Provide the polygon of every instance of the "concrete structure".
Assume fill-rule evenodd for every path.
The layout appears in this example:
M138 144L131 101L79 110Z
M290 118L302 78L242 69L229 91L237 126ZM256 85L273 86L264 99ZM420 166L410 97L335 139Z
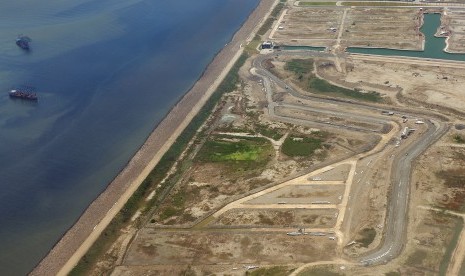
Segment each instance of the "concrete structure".
M272 49L273 47L273 42L267 41L265 43L264 41L261 45L261 49Z

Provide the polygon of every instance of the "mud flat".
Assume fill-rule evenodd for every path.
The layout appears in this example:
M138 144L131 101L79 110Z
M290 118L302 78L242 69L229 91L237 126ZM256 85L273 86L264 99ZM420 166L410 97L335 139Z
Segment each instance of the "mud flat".
M246 40L269 11L276 1L262 0L243 25L236 33L230 42L217 55L206 69L201 77L190 90L172 109L151 134L143 145L127 165L109 185L107 189L92 203L76 222L31 273L31 275L62 275L71 270L123 206L180 134L211 95L243 51L240 45Z

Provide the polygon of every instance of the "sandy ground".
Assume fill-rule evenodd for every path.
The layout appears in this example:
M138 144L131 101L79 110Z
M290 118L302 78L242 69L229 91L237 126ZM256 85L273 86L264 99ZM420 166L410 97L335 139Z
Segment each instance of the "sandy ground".
M127 165L109 185L107 189L92 203L75 224L61 239L49 253L30 274L33 275L65 275L71 270L113 218L154 167L160 159L210 96L230 69L242 52L241 44L252 37L251 35L269 11L275 2L271 0L263 0L240 29L234 36L232 40L215 58L207 68L202 76L192 88L178 103L155 129L144 144Z
M399 87L403 89L402 94L406 97L434 105L439 105L461 111L465 103L465 97L460 80L465 74L465 64L454 61L443 61L423 60L412 58L383 57L363 55L351 55L350 59L355 68L347 74L345 80L352 83L357 83L362 80L367 83L371 83L385 86L386 88ZM394 96L397 92L392 92L390 96Z
M357 47L384 47L398 49L421 49L423 42L423 37L419 31L419 27L421 23L421 17L418 8L404 8L358 7L320 6L316 8L311 6L291 6L280 18L268 37L279 44L298 46L316 46L331 47L335 50L344 48L348 46Z
M161 234L155 230L143 229L140 235L139 242L131 246L124 262L124 266L130 266L131 270L141 266L164 265L178 266L187 264L196 265L225 265L239 267L247 264L282 265L305 262L309 259L318 261L327 260L335 253L335 242L326 238L308 235L303 235L290 238L282 231L239 231L235 229L225 230L195 231L197 232L179 230L175 230ZM119 275L118 270L112 275ZM217 275L224 275L222 272Z

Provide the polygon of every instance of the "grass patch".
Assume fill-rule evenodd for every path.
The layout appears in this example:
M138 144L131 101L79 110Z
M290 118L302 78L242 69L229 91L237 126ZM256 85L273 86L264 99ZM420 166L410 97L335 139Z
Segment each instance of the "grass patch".
M145 199L152 190L155 187L163 180L170 169L178 158L189 142L195 135L200 127L210 115L212 111L223 94L234 91L239 81L239 77L238 72L249 56L245 53L238 58L238 60L212 95L186 128L176 140L167 152L163 156L154 169L131 197L121 210L115 217L88 251L81 259L69 275L87 275L114 242L120 234L120 230L131 223L130 219L136 211L146 204ZM174 180L165 182L159 189L156 194L160 196L151 200L148 204L153 206L158 204L169 191L175 183L176 176L173 176ZM174 211L170 210L166 211L165 215L169 215Z
M281 12L284 7L284 2L279 2L272 11L270 15L265 21L258 31L257 30L257 35L262 36L269 30L271 29L273 22L278 18L276 18Z
M462 261L461 267L459 271L459 275L465 275L465 259L463 260Z
M280 4L279 2L275 8L274 8L270 14L271 17L277 17L281 12L284 7L284 5L286 1L280 1Z
M234 161L254 161L258 159L260 153L263 151L259 145L254 145L243 141L237 142L208 141L204 144L206 149L204 152L209 152L204 154L204 161L211 162Z
M338 97L342 97L351 98L359 100L374 102L381 102L383 97L377 92L372 91L364 93L359 91L355 89L354 90L336 86L332 84L325 80L315 77L310 79L308 83L308 88L313 92L323 94L327 94Z
M294 59L285 63L284 69L293 72L300 86L310 92L320 94L324 94L330 96L337 97L350 98L364 101L375 102L381 102L384 100L378 92L362 92L356 89L349 89L334 85L325 80L320 79L313 74L314 62L312 59Z
M464 223L462 218L457 218L456 221L457 221L453 229L454 229L453 236L447 247L442 260L441 261L439 268L439 275L446 275L447 269L449 264L451 260L452 255L455 249L460 236L460 234L464 226Z
M461 212L465 211L465 168L458 168L454 169L442 170L435 173L437 178L442 179L445 187L452 190L452 195L446 203L441 204L443 208L447 209Z
M465 144L465 138L458 134L454 135L453 138L454 142L461 144Z
M316 150L321 148L323 140L318 138L308 137L288 136L285 140L281 148L281 151L288 156L293 157L298 157L309 156L313 154Z
M259 133L264 136L268 137L276 141L277 140L279 140L284 135L281 130L270 127L265 125L258 124L256 125L255 126L255 131Z
M275 267L265 268L261 268L254 270L245 272L247 276L284 276L288 275L293 271L296 269L290 269L286 267L282 266L277 266Z
M161 209L159 216L160 221L163 221L171 217L176 216L182 216L182 220L187 221L193 221L196 219L187 213L184 213L185 207L186 202L188 202L198 198L200 195L200 188L196 186L189 186L177 190L171 193L169 197L165 201L163 205L166 206Z
M385 276L400 276L402 275L398 272L394 271L390 272L385 273Z
M366 248L367 247L373 242L376 236L376 230L373 228L363 228L359 233L360 238L356 239L355 241L361 244L361 246Z
M164 209L163 210L160 215L160 220L164 220L170 217L177 215L179 215L179 210L172 207L168 207Z
M340 273L331 271L331 267L325 266L321 267L313 267L303 271L298 274L298 276L344 276L345 274Z
M448 188L464 188L465 186L465 168L461 168L459 169L454 169L442 170L436 173L437 177L444 180L444 185Z
M314 63L312 59L292 59L292 60L285 63L284 69L292 72L297 75L302 75L307 74L312 72L314 67L313 66Z
M332 6L336 5L336 2L301 2L303 1L299 2L299 6Z
M257 50L261 42L261 41L260 37L256 38L255 38L251 41L245 47L245 51L250 55L260 52Z
M427 252L424 250L419 249L417 250L416 250L410 255L406 261L406 263L407 265L416 267L418 266L422 266L423 262L423 261L427 256Z
M387 6L414 6L417 4L406 3L402 3L389 1L379 2L367 2L363 1L365 2L342 2L340 3L344 6Z
M200 150L197 156L198 160L202 162L222 162L228 164L233 163L240 167L253 169L259 166L266 164L272 151L271 143L266 138L250 137L243 137L239 138L232 136L215 136L215 138L207 141Z

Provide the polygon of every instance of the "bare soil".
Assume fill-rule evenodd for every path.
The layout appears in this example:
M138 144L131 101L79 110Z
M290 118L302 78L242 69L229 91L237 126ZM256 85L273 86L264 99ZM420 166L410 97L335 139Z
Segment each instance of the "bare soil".
M328 204L337 204L341 202L342 195L344 191L344 185L334 185L328 184L326 185L302 185L288 186L265 195L246 202L245 204L277 204L281 203L292 204L307 204L313 202L328 202Z
M263 232L259 231L243 233L232 231L213 231L203 232L181 231L161 233L150 229L140 230L140 237L131 246L124 264L133 266L148 265L170 265L197 264L195 265L224 263L235 264L284 264L298 262L315 261L327 259L334 253L335 243L323 237L301 236L290 238L283 232Z
M269 227L292 228L330 228L334 226L338 213L336 209L290 209L292 210L264 209L260 210L254 209L234 209L223 214L213 225L216 226L252 227Z

